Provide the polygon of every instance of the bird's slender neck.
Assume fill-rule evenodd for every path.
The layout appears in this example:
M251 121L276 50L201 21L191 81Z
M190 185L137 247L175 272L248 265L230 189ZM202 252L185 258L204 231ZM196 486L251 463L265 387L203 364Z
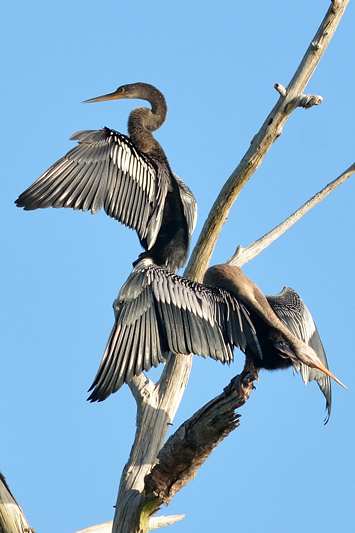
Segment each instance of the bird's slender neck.
M151 105L151 109L145 108L145 107L134 109L130 114L128 121L128 132L131 139L143 152L148 153L157 149L162 150L159 144L154 138L151 132L155 131L162 125L165 120L167 112L167 107L165 99L162 93L152 86L147 86L146 84L138 98L148 101Z
M260 289L237 267L231 266L227 264L221 264L209 268L206 273L204 278L204 282L213 286L225 289L233 294L243 302L249 310L255 312L269 326L282 334L296 353L302 362L309 364L310 359L305 359L305 356L313 357L314 351L301 340L294 336L274 312L266 298Z
M222 288L233 294L243 302L251 310L255 312L271 327L278 330L288 338L291 334L274 312L272 308L264 295L254 282L249 279L240 268L226 264L220 264L209 268L205 275L204 282L211 285Z
M227 290L245 303L248 308L251 309L261 316L268 325L275 328L281 324L281 327L285 328L272 309L266 298L261 291L244 273L240 268L226 264L220 264L209 268L206 273L204 279L205 283Z

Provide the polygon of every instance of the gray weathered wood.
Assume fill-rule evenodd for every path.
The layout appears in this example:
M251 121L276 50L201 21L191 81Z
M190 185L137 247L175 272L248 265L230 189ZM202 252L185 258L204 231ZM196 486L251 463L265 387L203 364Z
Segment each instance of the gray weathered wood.
M4 477L0 472L0 533L35 533L33 529L31 529L23 512L12 493Z
M166 504L195 476L198 470L216 446L230 434L233 430L239 426L240 416L235 411L246 403L254 387L254 383L258 376L258 372L251 360L246 360L244 368L240 375L234 377L224 391L201 408L178 428L169 438L158 454L158 462L145 479L145 498L150 504L150 511L154 505L157 509Z

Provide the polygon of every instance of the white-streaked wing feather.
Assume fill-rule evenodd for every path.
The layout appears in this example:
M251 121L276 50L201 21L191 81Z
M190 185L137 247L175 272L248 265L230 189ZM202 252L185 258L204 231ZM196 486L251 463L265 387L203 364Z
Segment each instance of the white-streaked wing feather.
M116 320L97 374L91 388L90 401L101 401L117 390L134 376L162 362L171 351L180 354L195 354L211 357L223 363L230 363L233 359L233 347L237 345L244 349L248 342L254 342L255 330L243 305L224 291L204 286L171 273L165 269L152 265L142 267L143 260L134 270L122 288L114 305Z
M146 240L149 249L154 243L160 227L169 178L147 157L138 151L128 137L112 129L104 128L100 130L89 130L76 132L70 139L78 141L77 145L48 169L17 199L16 204L28 210L49 207L64 207L87 211L94 213L103 208L109 216L136 230L140 238Z
M294 335L310 346L315 352L324 365L328 368L328 363L324 348L314 320L308 308L298 294L292 288L284 287L280 294L275 296L267 296L268 301L276 314ZM300 372L304 382L315 380L326 399L326 407L328 414L325 422L329 420L331 409L331 383L330 378L319 371L301 363L300 366Z

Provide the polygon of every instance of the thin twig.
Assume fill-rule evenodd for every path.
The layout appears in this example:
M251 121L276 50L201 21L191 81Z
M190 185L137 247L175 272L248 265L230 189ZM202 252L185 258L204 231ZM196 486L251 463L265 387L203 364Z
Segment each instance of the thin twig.
M355 173L355 163L354 163L335 179L305 203L297 210L281 223L263 236L246 247L238 246L235 253L228 262L231 265L238 266L240 267L253 259L289 229L310 210L322 201L333 191L347 180L351 175Z

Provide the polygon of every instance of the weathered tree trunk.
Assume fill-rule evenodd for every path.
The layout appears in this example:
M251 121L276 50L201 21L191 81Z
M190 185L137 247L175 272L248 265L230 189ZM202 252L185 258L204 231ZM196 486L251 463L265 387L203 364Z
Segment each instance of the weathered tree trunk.
M0 472L0 533L34 533L34 529L31 529L21 508L18 504L9 487L4 477Z

